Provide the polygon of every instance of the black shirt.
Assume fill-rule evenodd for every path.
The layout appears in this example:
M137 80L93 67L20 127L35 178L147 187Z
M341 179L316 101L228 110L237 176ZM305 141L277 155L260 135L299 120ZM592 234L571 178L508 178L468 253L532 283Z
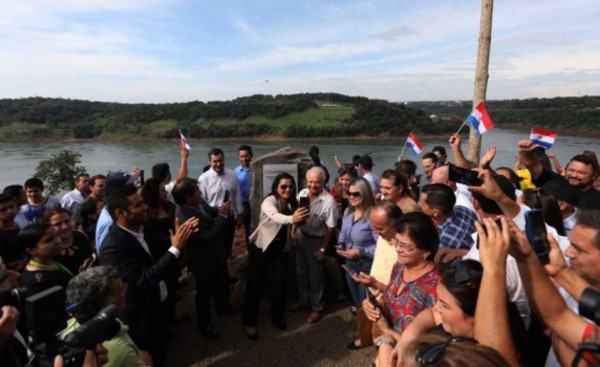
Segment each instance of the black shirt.
M579 209L600 209L600 192L594 188L584 191L579 191L579 195L577 207Z

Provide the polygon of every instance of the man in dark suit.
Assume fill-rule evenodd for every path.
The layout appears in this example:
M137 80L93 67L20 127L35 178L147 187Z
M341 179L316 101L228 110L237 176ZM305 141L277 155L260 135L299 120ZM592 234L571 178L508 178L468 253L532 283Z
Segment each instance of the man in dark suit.
M129 327L129 334L139 349L143 361L148 365L151 359L155 366L163 366L166 349L167 314L161 313L161 302L165 300L167 295L167 288L163 278L166 272L175 266L176 260L185 246L187 240L198 224L196 219L182 224L171 238L169 250L160 258L155 260L151 255L150 249L154 241L170 241L165 236L156 236L144 228L143 223L147 220L146 215L147 207L133 185L126 186L110 194L106 200L107 209L114 222L103 242L100 253L101 264L114 266L120 276L127 285L125 300L126 304L122 311L121 318Z
M226 222L230 212L230 202L225 202L216 210L208 205L202 198L196 179L187 178L176 182L172 192L174 200L179 206L178 219L182 222L196 217L199 222L199 230L192 234L189 239L189 244L186 248L188 268L196 278L196 309L199 332L208 337L215 337L219 336L211 321L211 314L210 305L214 295L217 312L221 313L231 311L232 307L228 302L229 297L228 274L226 262L227 256L223 245Z

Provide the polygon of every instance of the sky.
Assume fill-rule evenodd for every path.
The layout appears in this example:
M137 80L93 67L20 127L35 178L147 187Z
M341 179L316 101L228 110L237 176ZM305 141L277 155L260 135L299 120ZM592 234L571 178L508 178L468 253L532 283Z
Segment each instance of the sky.
M429 100L471 100L473 92L481 2L473 0L320 0L196 0L0 0L0 98L18 98L36 96L134 103L147 103L227 100L255 94L283 94L313 92L333 92L399 102ZM600 0L504 0L495 2L487 100L499 99L589 95L600 95Z

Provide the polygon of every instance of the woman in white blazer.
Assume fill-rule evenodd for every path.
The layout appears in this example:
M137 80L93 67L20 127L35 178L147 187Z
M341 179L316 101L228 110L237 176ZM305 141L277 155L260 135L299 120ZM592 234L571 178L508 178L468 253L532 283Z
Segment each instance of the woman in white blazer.
M249 251L249 262L247 278L247 288L243 316L244 330L249 339L258 341L257 318L263 285L268 273L269 277L267 282L271 300L271 317L275 326L281 330L285 330L287 326L284 317L286 298L286 286L288 263L288 252L291 240L292 225L300 223L307 219L310 212L305 208L299 208L296 200L295 181L290 174L283 172L276 176L271 189L271 193L263 200L258 227L249 237L250 242Z

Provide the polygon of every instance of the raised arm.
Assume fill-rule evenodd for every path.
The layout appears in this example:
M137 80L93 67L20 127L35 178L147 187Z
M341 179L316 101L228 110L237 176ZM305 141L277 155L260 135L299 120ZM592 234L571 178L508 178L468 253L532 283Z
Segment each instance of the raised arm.
M188 162L189 152L186 148L181 148L180 153L180 168L178 172L177 179L182 179L188 177Z
M518 144L520 150L521 162L525 168L529 170L531 174L534 179L540 176L543 170L542 166L538 159L533 152L534 147L535 149L535 144L529 140L521 140Z
M516 259L525 290L533 310L540 317L544 323L572 348L576 349L581 340L584 331L588 323L569 309L556 288L542 268L541 264L531 247L524 233L518 228L514 222L508 221L511 238L511 253Z
M473 162L469 161L464 155L461 148L461 139L460 135L455 133L449 139L449 144L453 154L454 160L454 164L459 167L467 169L470 169L474 167Z
M481 344L495 349L503 355L510 365L515 366L519 364L508 321L506 278L506 263L510 239L508 225L505 218L501 218L502 228L501 230L492 218L485 218L480 222L475 223L479 239L479 246L481 262L484 270L478 295L475 315L474 336ZM486 227L485 232L481 223Z

